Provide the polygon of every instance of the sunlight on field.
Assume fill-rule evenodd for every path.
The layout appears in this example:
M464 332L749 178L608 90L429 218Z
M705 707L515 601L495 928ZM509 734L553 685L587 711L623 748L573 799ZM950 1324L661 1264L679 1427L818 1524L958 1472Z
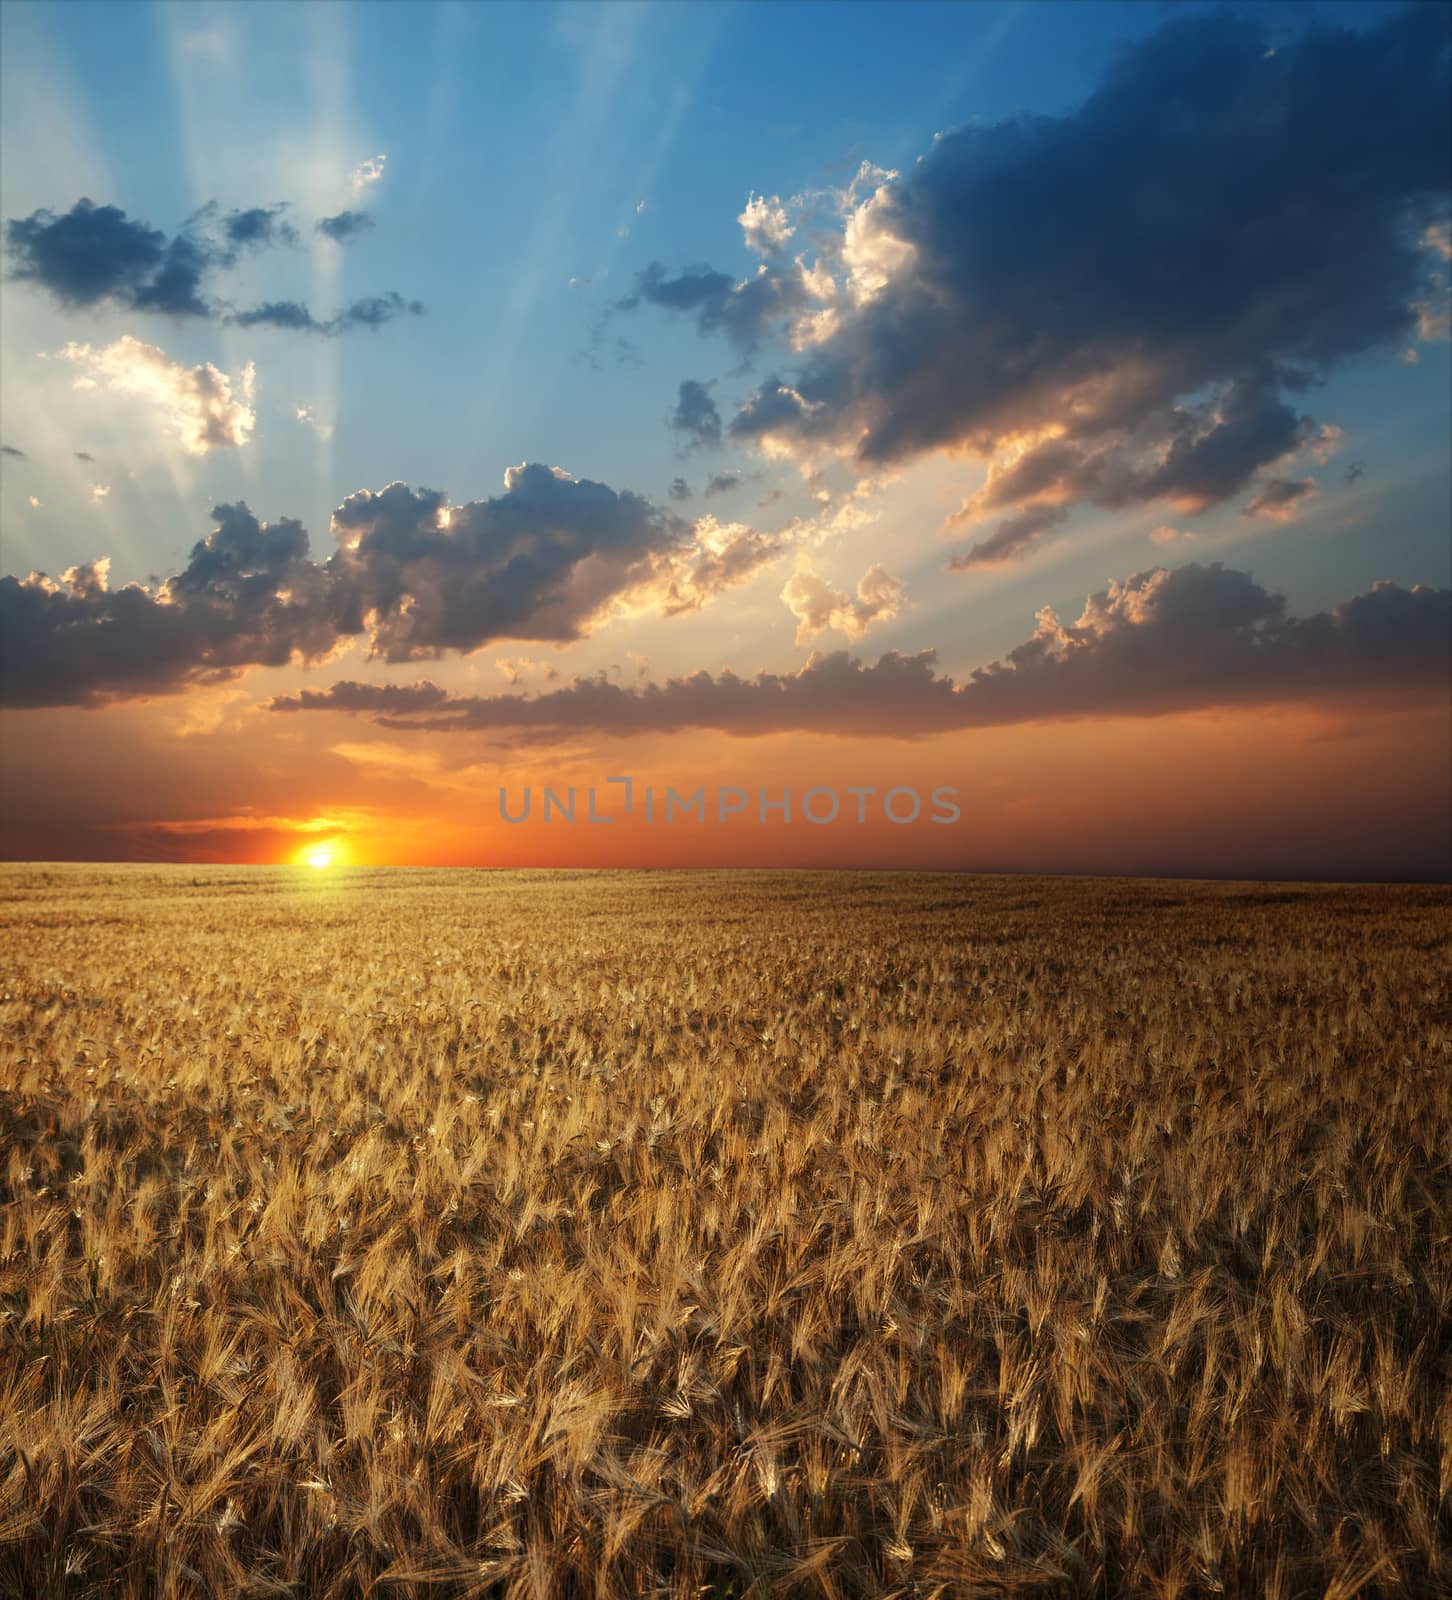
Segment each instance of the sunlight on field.
M1446 1355L1452 1307L1452 920L1444 892L864 875L350 872L350 893L321 896L291 869L1 868L0 1182L0 1590L27 1595L548 1596L1377 1595L1446 1593L1452 1418Z

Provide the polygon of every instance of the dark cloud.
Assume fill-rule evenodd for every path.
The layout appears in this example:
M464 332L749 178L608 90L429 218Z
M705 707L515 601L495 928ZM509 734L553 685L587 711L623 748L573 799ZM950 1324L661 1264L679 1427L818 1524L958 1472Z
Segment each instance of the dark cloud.
M995 463L984 486L950 521L950 526L974 525L994 511L1017 506L1017 514L1000 524L991 537L952 560L956 571L1019 558L1048 530L1066 521L1074 502L1086 499L1109 508L1165 499L1182 512L1194 515L1244 488L1258 470L1316 441L1314 422L1282 402L1265 371L1234 381L1215 401L1154 412L1123 440L1087 443L1060 436L1022 450L1006 467Z
M447 526L439 524L445 496L395 483L378 494L360 490L335 512L332 527L341 547L328 564L350 631L358 632L371 613L373 652L393 661L438 654L445 649L471 650L498 638L564 641L579 637L595 613L616 594L651 580L657 561L685 544L689 526L638 496L536 464L509 469L503 496L450 508Z
M250 665L282 665L295 655L314 660L331 649L338 635L329 617L324 573L307 560L307 535L295 520L263 525L241 504L214 509L214 532L195 546L185 569L155 592L134 584L112 591L105 561L72 568L56 582L39 575L0 578L0 688L7 706L94 704L109 698L171 692L188 682L223 679Z
M289 206L283 203L269 208L258 208L231 211L220 219L220 230L227 244L235 250L248 249L260 249L280 245L296 246L299 242L296 230L283 216Z
M168 240L165 234L127 216L123 210L82 198L62 216L44 209L7 223L6 236L14 278L36 282L65 307L84 309L109 300L134 310L151 310L175 316L208 316L211 312L201 296L202 279L212 261L206 247L184 234Z
M1266 482L1256 495L1242 509L1242 514L1251 518L1279 521L1293 520L1303 502L1317 492L1314 480L1308 478L1299 480L1272 478Z
M420 731L586 731L620 735L705 728L740 737L794 731L912 739L972 727L1062 719L1163 715L1218 706L1283 702L1431 703L1445 699L1452 660L1452 591L1383 583L1329 611L1298 619L1286 615L1284 598L1264 590L1245 571L1194 564L1142 572L1088 598L1079 620L1065 627L1049 609L1039 613L1035 634L1001 659L957 682L938 672L935 652L889 653L868 665L842 652L814 657L797 673L698 674L625 689L600 674L539 695L446 696L434 684L370 686L350 682L273 701L272 709L285 712L330 710L369 714L385 726Z
M112 698L173 692L192 682L225 678L251 666L315 660L350 638L366 637L372 655L396 662L470 651L501 638L563 642L580 637L619 600L669 615L694 611L780 553L779 539L706 518L699 528L633 494L538 464L511 468L501 496L451 507L441 492L398 484L349 496L331 519L336 550L323 562L310 559L307 535L298 521L261 524L244 505L216 507L214 531L194 547L183 571L151 586L110 587L108 561L70 569L56 581L42 574L0 579L0 662L4 703L17 705L96 704Z
M613 311L630 312L644 304L694 317L703 336L721 332L742 354L751 355L771 331L804 308L811 298L797 270L770 270L739 282L708 267L691 267L673 276L658 260L636 273L634 291L614 304Z
M409 685L374 686L344 679L324 691L303 690L297 696L283 697L271 702L270 709L286 711L324 709L353 713L382 713L396 715L428 711L449 704L450 697L444 689L427 680Z
M66 308L93 308L103 304L173 316L225 320L247 327L262 326L332 335L381 326L403 314L420 314L423 306L392 291L358 300L326 321L295 301L271 302L242 312L204 295L205 281L211 273L234 266L243 252L299 242L297 232L285 218L286 205L222 212L214 201L201 208L172 239L114 206L99 206L83 197L64 215L40 209L27 218L11 219L5 229L12 278L36 283ZM323 225L362 215L346 212L325 220Z
M394 291L383 295L360 299L328 320L318 320L307 307L296 301L269 302L248 310L230 314L227 320L244 327L262 326L334 337L360 328L377 329L400 316L418 316L425 312L420 301L406 301Z
M1063 503L1045 502L1031 503L1001 522L990 537L954 556L950 563L951 570L961 570L998 565L1017 559L1045 532L1063 523L1068 518L1069 508Z
M676 405L668 421L669 428L683 439L685 449L718 447L722 438L722 418L710 391L714 384L687 379L680 382Z
M1314 426L1310 417L1297 413L1276 394L1273 375L1264 370L1232 381L1212 411L1175 408L1165 433L1169 448L1161 465L1121 490L1126 499L1171 499L1184 509L1198 510L1220 502L1243 489L1258 470L1299 450L1313 438Z
M851 456L865 469L959 446L1015 464L997 477L997 504L970 502L968 521L1051 497L1113 506L1162 499L1190 512L1224 502L1281 459L1310 444L1314 427L1297 402L1341 360L1414 338L1433 260L1423 241L1452 194L1448 64L1452 11L1429 4L1392 12L1368 31L1320 22L1273 51L1259 22L1227 13L1182 15L1125 51L1082 107L1065 116L1024 116L944 134L917 166L852 205L840 239L818 259L839 282L830 317L806 343L798 371L770 376L733 418L731 434L806 456L828 450ZM633 298L696 316L702 328L750 342L793 313L807 285L798 264L774 260L740 286L705 267L670 278L656 265L642 274Z
M734 472L724 472L712 475L705 486L704 495L709 498L729 492L739 486L743 481L742 475Z
M799 392L772 375L765 379L756 392L739 409L731 424L730 431L734 437L750 440L771 434L791 435L808 425L810 413Z
M16 447L8 445L0 445L0 454L4 454L19 459L27 459L26 452Z
M672 501L683 502L692 498L692 490L686 480L680 477L676 477L672 480L669 491L669 496Z
M83 451L72 452L75 460L87 463L94 464L95 458L89 452Z
M334 215L322 218L316 224L317 231L338 243L350 242L375 226L372 216L362 211L345 210Z
M266 302L246 311L232 313L229 320L243 327L266 326L290 330L322 333L328 331L329 323L317 320L306 306L297 301Z
M1355 485L1364 475L1364 467L1358 463L1352 463L1347 466L1344 477L1345 484L1349 487Z

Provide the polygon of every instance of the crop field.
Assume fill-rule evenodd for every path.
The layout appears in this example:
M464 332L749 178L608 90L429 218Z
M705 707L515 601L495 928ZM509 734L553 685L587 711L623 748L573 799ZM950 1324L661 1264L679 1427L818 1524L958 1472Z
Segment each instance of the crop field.
M1452 1590L1452 916L1445 889L806 873L541 873L19 866L0 869L0 1588L4 1596L576 1597L957 1596L1429 1597Z

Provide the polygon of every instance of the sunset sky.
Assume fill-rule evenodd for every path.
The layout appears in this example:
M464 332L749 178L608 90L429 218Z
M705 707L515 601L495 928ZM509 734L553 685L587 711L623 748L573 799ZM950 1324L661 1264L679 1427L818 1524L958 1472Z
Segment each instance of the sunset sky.
M595 865L870 865L1348 879L1452 876L1451 7L1374 4L480 5L7 4L0 13L0 296L0 755L7 858L161 861ZM600 786L617 774L683 790L958 789L957 823L770 820L504 824L498 792Z

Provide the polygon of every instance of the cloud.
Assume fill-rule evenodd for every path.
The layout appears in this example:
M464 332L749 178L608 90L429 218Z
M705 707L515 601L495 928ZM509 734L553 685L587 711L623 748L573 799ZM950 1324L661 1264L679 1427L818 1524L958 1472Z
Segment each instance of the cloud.
M437 709L448 704L451 698L445 690L426 680L409 685L374 686L346 680L335 684L324 694L314 691L304 691L298 697L284 697L272 702L272 710L319 709L325 700L327 708L345 712L372 712L384 710L392 714L404 714Z
M261 249L279 245L295 246L299 242L297 232L283 215L289 207L285 202L269 208L255 208L231 211L220 219L220 228L225 241L235 252L245 249Z
M333 514L333 532L341 547L330 562L336 590L360 632L364 615L373 614L373 651L392 661L449 650L472 650L499 637L563 642L579 637L602 607L624 591L652 580L656 558L687 542L688 526L636 495L541 465L522 465L508 470L502 497L447 508L442 494L397 483L376 494L359 490Z
M217 506L213 533L194 547L185 569L151 588L134 583L113 591L106 561L69 568L58 581L42 573L0 579L0 633L6 635L2 691L7 704L95 704L114 698L175 692L192 682L214 682L254 666L316 660L352 639L365 639L371 655L394 662L470 652L502 639L568 643L617 615L692 613L781 553L782 538L706 516L692 524L632 493L537 464L510 468L502 495L452 506L441 492L398 484L350 495L332 516L333 553L321 563L310 559L306 530L293 519L261 524L245 504Z
M627 615L651 612L672 616L698 611L721 594L744 583L784 552L787 536L759 531L743 523L723 523L709 513L696 520L691 541L654 558L652 577L625 594L620 605Z
M686 450L719 446L722 436L722 421L720 413L710 393L715 384L686 379L679 384L677 403L668 423L671 430L683 438Z
M778 196L767 198L753 194L749 197L746 207L737 219L742 228L747 248L767 258L780 252L795 231L786 208L782 205Z
M27 459L26 452L16 447L8 445L0 445L0 453L18 459Z
M1048 531L1060 525L1067 519L1069 508L1061 502L1031 502L1014 515L1000 522L991 536L966 550L955 554L950 563L950 570L967 570L973 568L998 566L1018 559Z
M1294 520L1304 502L1316 494L1316 485L1312 479L1294 480L1274 478L1267 481L1254 498L1243 507L1242 514L1248 518L1286 522Z
M407 301L396 292L390 291L383 295L361 298L327 320L318 320L307 307L296 301L269 302L248 310L233 314L227 319L243 327L269 327L333 337L361 328L377 329L401 316L416 316L424 314L424 307L420 301Z
M215 272L235 266L242 253L298 242L297 232L284 217L287 205L222 212L214 201L202 207L174 238L126 215L122 209L82 198L64 215L43 209L5 224L12 278L35 283L66 309L89 309L109 304L128 310L332 335L381 326L401 315L422 313L423 306L392 291L360 299L328 319L320 319L297 301L268 302L244 311L205 296L206 279ZM359 214L344 211L318 225L323 228Z
M1064 719L1157 716L1229 705L1331 701L1367 706L1445 702L1452 659L1452 591L1381 583L1330 611L1299 619L1286 616L1284 598L1261 589L1247 573L1214 565L1144 571L1088 598L1079 620L1065 627L1047 607L1038 614L1036 632L1007 656L957 682L937 671L935 652L889 653L868 665L843 652L814 656L796 673L696 674L626 689L599 674L538 695L446 695L433 684L372 686L350 682L273 700L277 712L343 710L372 716L384 726L419 731L654 733L704 728L739 737L794 732L914 739L966 728Z
M316 231L338 243L350 242L375 226L373 218L365 212L345 209L331 216L323 217L316 224Z
M809 466L831 452L866 472L936 451L968 451L990 460L992 494L966 505L960 525L1051 501L1116 506L1160 501L1189 516L1226 501L1287 456L1327 440L1300 402L1337 364L1368 351L1403 346L1443 303L1427 289L1452 186L1446 8L1422 6L1389 12L1366 31L1323 21L1271 52L1260 22L1226 13L1182 13L1122 53L1082 105L1064 116L1020 116L945 133L905 176L868 173L811 267L772 254L741 283L704 265L670 277L657 262L638 277L634 299L686 314L747 352L783 330L802 352L798 366L771 374L730 423L732 437Z
M334 424L318 418L310 405L300 405L295 408L295 419L314 430L324 441L332 439L335 431Z
M109 300L132 310L151 310L175 316L209 316L212 312L200 295L202 279L211 264L211 252L196 240L181 234L172 239L112 206L98 206L84 197L62 216L43 209L7 223L6 236L15 279L37 283L67 308L88 308Z
M73 454L75 460L86 463L94 464L95 458L89 452L83 451L75 451Z
M1152 542L1163 547L1181 542L1192 542L1195 536L1192 532L1178 529L1170 525L1159 525L1151 531L1149 537Z
M669 498L675 502L683 502L692 498L692 490L686 480L680 477L674 477L671 483L669 491Z
M776 326L794 317L810 304L812 296L799 271L769 270L764 262L759 274L739 282L706 266L688 268L672 277L663 263L653 262L636 274L633 292L614 303L613 312L630 312L645 304L695 317L701 334L723 333L743 354L752 354Z
M874 622L893 620L899 613L903 588L901 580L889 574L879 565L872 566L859 581L855 596L838 592L805 564L795 572L781 591L781 598L798 621L795 644L801 647L828 629L836 629L852 640L861 639Z
M367 189L381 180L387 160L386 152L363 160L350 174L350 185L355 198L363 194Z
M710 498L732 491L742 483L743 479L740 474L733 472L714 473L707 481L704 491L705 498Z
M98 503L108 497L111 492L111 486L107 484L93 483L90 487L90 494L92 501Z
M169 358L164 350L127 336L99 350L85 344L69 343L56 353L59 358L78 364L87 376L81 381L149 402L164 413L168 425L190 453L201 455L218 448L241 447L247 443L256 420L250 402L254 374L251 364L244 368L234 397L233 379L208 362L190 368ZM79 452L77 458L92 459Z
M288 519L271 526L258 522L243 505L216 507L214 532L195 546L185 569L154 592L134 583L113 591L106 559L70 568L57 581L35 572L25 579L0 578L0 687L8 706L95 704L112 697L172 692L188 682L215 682L251 665L281 665L295 656L316 660L333 647L337 634L327 612L324 575L306 559L307 537L300 524Z
M499 657L494 661L495 668L502 673L510 684L517 685L526 678L538 675L548 680L555 680L559 675L558 669L551 664L540 662L528 657Z
M1311 453L1317 463L1324 465L1329 463L1340 451L1344 444L1345 438L1344 430L1335 424L1326 424L1321 427L1310 447Z

